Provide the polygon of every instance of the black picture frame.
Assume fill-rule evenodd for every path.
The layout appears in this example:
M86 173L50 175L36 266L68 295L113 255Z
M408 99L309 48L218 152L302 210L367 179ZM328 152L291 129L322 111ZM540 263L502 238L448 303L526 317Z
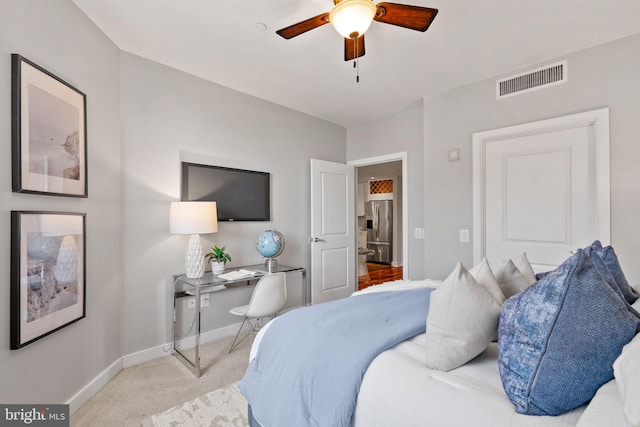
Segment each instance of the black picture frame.
M34 63L17 54L11 54L12 66L11 106L12 114L12 190L16 192L74 197L88 197L87 173L87 154L86 95L68 83Z
M12 350L19 349L71 324L86 317L86 214L66 212L11 211L10 324L10 346Z

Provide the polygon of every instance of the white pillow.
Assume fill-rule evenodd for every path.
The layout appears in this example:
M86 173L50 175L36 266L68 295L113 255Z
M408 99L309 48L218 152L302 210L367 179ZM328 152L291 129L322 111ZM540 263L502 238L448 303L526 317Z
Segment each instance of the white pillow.
M597 391L595 395L588 404L579 419L576 427L627 426L626 419L623 410L622 403L615 378L600 387Z
M479 284L483 286L494 298L502 307L506 299L491 269L487 259L484 256L480 263L473 267L469 272ZM496 329L494 336L491 340L497 342L498 338L498 330Z
M489 291L479 284L460 262L453 271L441 285L431 293L426 328L426 363L428 367L444 371L452 370L464 364L484 351L495 335L497 330L501 306L495 299L496 290Z
M495 277L506 299L507 299L514 295L519 293L527 288L532 284L515 265L513 261L509 259L503 262L495 272Z
M621 354L616 360L613 365L615 378L620 396L622 400L624 413L629 425L633 427L640 427L640 334L637 334L628 344L624 346Z
M512 259L512 260L516 267L522 274L527 282L527 286L529 286L537 281L534 271L527 257L526 252L523 253Z
M468 271L477 282L487 290L501 306L505 301L505 297L491 269L487 259L484 257L481 262Z

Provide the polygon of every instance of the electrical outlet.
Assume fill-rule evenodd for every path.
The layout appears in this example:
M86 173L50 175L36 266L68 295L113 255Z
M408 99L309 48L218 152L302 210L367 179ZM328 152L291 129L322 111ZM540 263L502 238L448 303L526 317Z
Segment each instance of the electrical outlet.
M209 306L210 301L209 296L209 294L204 294L200 296L201 301L200 308ZM195 297L189 297L187 301L187 308L190 309L195 309Z
M424 228L415 228L414 231L414 238L417 239L424 239Z
M201 308L209 306L210 299L209 298L209 294L207 293L208 294L201 295Z

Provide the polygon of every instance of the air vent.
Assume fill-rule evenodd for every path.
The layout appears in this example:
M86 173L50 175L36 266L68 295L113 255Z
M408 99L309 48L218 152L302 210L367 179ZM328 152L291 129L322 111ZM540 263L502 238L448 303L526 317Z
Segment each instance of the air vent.
M566 82L567 80L567 60L561 62L549 65L496 81L496 98L500 99L520 94Z

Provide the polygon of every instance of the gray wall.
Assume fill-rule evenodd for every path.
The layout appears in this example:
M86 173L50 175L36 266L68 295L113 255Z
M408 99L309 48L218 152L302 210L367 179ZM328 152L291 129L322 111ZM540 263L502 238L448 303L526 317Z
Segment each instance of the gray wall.
M403 228L408 228L409 270L405 277L411 279L424 279L424 241L413 238L413 229L423 227L424 215L424 204L423 191L424 173L423 150L423 108L421 100L399 113L368 123L348 128L347 133L347 157L348 161L407 151L407 162L408 182L401 183L408 188L408 224L403 224Z
M638 117L640 109L640 36L637 35L557 59L568 59L568 83L500 100L495 100L495 78L459 88L433 99L425 100L424 118L425 210L425 272L428 277L443 278L453 269L458 260L469 266L472 262L472 243L458 243L458 228L472 229L472 178L471 139L472 133L560 116L605 107L610 107L611 193L611 219L612 243L620 258L622 267L631 282L637 284L640 280L640 265L636 259L640 249L640 222L637 217L640 210L640 169L637 164L640 157L640 121ZM461 147L461 161L447 162L447 149Z
M282 264L308 267L309 206L310 158L341 162L346 160L345 146L346 130L342 127L237 92L130 54L121 54L122 125L124 150L124 276L126 295L123 304L122 353L126 354L160 345L170 340L172 275L184 271L183 263L188 236L170 235L168 226L169 203L180 199L180 160L271 172L271 222L220 223L218 233L202 236L205 247L225 245L232 256L231 267L263 262L255 248L255 240L260 232L274 227L285 235L286 249L277 260ZM208 310L209 327L218 328L237 322L238 317L226 313L231 306L246 303L250 289L215 294L215 305ZM291 291L300 290L300 276L289 275Z
M66 401L121 356L119 328L122 311L122 200L119 77L119 50L70 1L24 0L0 0L0 118L0 171L0 242L0 269L3 278L0 288L0 317L2 325L0 329L0 403L53 403ZM49 336L18 350L9 350L9 324L10 210L66 211L86 213L87 235L86 301L87 317ZM20 54L75 86L87 95L88 171L88 199L11 193L11 112L10 108L11 52Z
M183 262L188 236L171 235L168 231L169 202L179 199L180 159L264 171L272 173L272 222L221 223L219 233L203 236L205 245L226 245L233 256L232 266L262 262L254 247L258 232L275 227L286 236L287 246L279 262L308 267L309 195L309 158L345 162L346 129L228 89L122 52L68 0L0 0L0 82L0 100L0 129L5 141L0 148L3 174L0 178L0 204L5 220L0 222L0 238L7 243L0 248L0 269L5 272L5 284L0 291L0 317L5 319L0 336L0 371L0 402L10 403L66 402L122 356L162 345L170 339L171 275L184 271ZM10 210L41 210L87 212L87 318L15 352L9 349L9 308ZM86 92L88 107L88 163L89 199L80 199L11 193L10 53L19 53ZM224 312L233 304L245 303L250 289L229 292L218 306L212 302L206 327L214 329L239 321ZM290 286L294 287L291 304L299 297L300 275L292 274Z

